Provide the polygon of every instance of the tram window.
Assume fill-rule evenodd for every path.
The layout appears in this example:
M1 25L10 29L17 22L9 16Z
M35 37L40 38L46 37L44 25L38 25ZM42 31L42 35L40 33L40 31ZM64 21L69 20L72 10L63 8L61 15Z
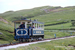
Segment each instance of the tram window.
M19 26L23 23L25 26L25 22L16 22L15 24L15 28L17 28L17 29L21 27Z
M33 28L38 29L44 29L44 25L42 24L36 23L34 23L32 24Z
M31 25L32 24L27 24L27 28L32 28Z
M32 26L32 28L35 28L35 23L33 23Z
M44 25L42 24L41 24L38 26L42 29L44 29Z
M16 23L16 28L19 28L20 24L20 22Z

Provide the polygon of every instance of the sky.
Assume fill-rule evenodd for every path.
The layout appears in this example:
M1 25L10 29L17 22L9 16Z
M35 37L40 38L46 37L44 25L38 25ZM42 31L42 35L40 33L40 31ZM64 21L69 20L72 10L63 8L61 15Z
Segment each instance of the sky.
M75 6L75 0L0 0L0 13L1 13L11 10L15 11L25 9L30 9L35 7L48 6L59 6L63 7L70 6Z

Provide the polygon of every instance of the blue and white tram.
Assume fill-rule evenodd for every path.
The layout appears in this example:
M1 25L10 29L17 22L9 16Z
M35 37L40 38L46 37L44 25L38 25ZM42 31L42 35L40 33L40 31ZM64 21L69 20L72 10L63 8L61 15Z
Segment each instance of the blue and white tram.
M14 23L14 36L15 34L14 38L17 42L18 40L23 42L23 41L31 39L41 39L42 38L43 40L44 36L44 23L36 21L36 20L33 21L25 19L26 20L19 20L13 21ZM18 26L23 22L25 26L25 28L18 28Z

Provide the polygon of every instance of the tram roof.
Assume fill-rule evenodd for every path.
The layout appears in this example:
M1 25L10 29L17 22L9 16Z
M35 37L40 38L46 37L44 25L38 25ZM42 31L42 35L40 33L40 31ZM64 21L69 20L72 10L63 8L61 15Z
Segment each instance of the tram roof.
M44 24L43 22L33 21L31 22L33 23Z
M34 21L25 19L23 20L18 20L12 21L16 23L19 22L23 22L21 21L25 22L29 22L41 24L45 24L42 22Z

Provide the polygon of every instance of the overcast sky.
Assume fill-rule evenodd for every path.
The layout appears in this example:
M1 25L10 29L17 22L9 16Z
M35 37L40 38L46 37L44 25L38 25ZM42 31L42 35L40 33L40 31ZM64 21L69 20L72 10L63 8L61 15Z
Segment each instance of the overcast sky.
M63 6L61 7L70 6L75 6L75 0L0 0L0 13L2 13L6 11L13 10L15 11L23 9L30 9L35 7L46 6Z

